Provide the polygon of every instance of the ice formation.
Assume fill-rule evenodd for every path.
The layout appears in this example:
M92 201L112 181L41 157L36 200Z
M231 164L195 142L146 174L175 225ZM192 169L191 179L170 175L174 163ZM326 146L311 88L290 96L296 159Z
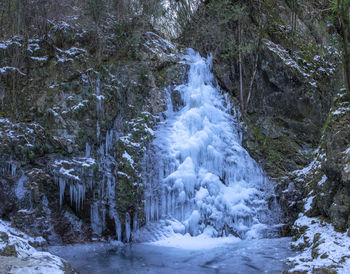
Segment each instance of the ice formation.
M178 86L175 90L181 94L184 104L181 110L174 112L171 100L168 100L168 109L165 114L167 118L160 123L155 133L155 139L145 162L144 177L146 181L145 200L145 214L147 223L156 222L162 219L172 220L174 232L187 233L196 236L202 234L209 228L214 237L233 235L243 238L259 238L273 221L272 215L277 213L270 210L267 200L273 193L273 188L257 164L241 145L240 124L235 111L230 104L229 100L215 84L214 76L211 72L211 57L205 59L191 49L187 53L183 58L183 62L189 65L188 80L187 84Z

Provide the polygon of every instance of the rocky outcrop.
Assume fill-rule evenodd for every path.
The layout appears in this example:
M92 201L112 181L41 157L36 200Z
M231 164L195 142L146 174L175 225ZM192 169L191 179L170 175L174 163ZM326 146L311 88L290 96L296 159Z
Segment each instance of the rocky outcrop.
M18 230L11 228L9 223L4 222L0 220L0 272L3 273L38 273L75 273L67 262L62 259L47 252L38 251L33 247L43 247L46 243L43 237L34 238L27 235Z
M317 208L321 214L329 217L335 228L343 231L350 228L350 194L349 190L350 182L350 103L346 98L345 94L340 94L336 102L333 110L329 115L329 120L325 127L325 133L323 143L325 153L325 157L322 165L322 169L327 177L327 180L320 186L315 189L316 195L315 203Z
M139 172L146 147L153 137L152 129L166 106L166 88L172 93L173 87L181 83L186 68L178 64L175 45L164 39L150 25L146 25L136 17L132 20L112 21L112 12L105 15L100 25L92 21L80 7L76 6L63 20L50 19L48 31L44 36L14 36L0 42L0 195L7 195L0 203L0 217L9 220L19 228L34 235L42 235L51 244L79 242L102 237L116 237L120 240L131 240L125 232L144 223L143 206L143 187Z
M349 241L348 233L349 225L349 218L348 169L349 161L348 154L350 145L349 140L349 122L350 112L349 101L345 94L345 90L342 90L335 98L333 105L323 129L323 134L319 148L314 153L314 157L310 164L303 169L292 172L290 177L305 189L305 197L302 201L303 209L293 227L295 238L293 245L296 249L301 250L302 254L290 259L294 266L293 270L298 271L342 271L347 268L349 263L348 259Z
M344 231L350 227L348 221L350 216L349 207L349 194L348 190L349 180L349 175L350 127L349 128L350 107L349 102L344 93L339 93L336 98L332 109L324 126L324 134L322 138L321 143L311 167L303 172L303 176L299 176L298 180L302 180L306 186L307 192L307 196L310 201L306 213L310 217L322 216L330 221L337 230Z

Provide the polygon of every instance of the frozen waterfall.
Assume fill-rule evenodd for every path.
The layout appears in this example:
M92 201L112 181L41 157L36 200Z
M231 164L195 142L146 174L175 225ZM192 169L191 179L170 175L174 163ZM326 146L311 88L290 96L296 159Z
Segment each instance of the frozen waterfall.
M188 233L193 236L204 234L214 237L233 235L242 238L260 238L275 222L273 216L278 215L278 210L272 204L273 187L260 168L241 145L240 126L235 110L231 105L228 99L215 84L215 80L211 71L212 57L204 58L189 48L183 58L183 62L189 66L188 79L187 83L176 87L175 92L180 92L183 102L183 106L178 112L174 111L169 95L168 108L165 114L166 119L160 123L155 133L155 139L145 162L144 174L145 186L145 212L147 224L163 223L175 233Z

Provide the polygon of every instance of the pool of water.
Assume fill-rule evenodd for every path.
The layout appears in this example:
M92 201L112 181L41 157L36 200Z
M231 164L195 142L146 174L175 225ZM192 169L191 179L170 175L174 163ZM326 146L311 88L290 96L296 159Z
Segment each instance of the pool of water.
M242 240L237 242L224 244L210 248L198 249L178 248L148 244L133 244L123 245L119 243L99 243L51 247L49 251L67 260L77 272L82 273L280 273L289 268L284 262L286 258L295 254L290 248L290 238L278 238L276 239Z

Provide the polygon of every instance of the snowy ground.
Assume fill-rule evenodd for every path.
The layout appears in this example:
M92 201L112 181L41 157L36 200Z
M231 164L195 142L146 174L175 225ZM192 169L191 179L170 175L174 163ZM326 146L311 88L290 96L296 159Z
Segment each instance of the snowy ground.
M16 229L10 227L10 224L4 221L0 220L0 273L29 273L33 274L46 273L56 274L67 273L72 270L69 265L62 259L47 252L38 251L32 246L34 245L39 246L45 244L45 240L41 237L33 238Z
M303 248L302 252L296 256L288 258L288 261L294 266L289 272L298 271L312 273L317 270L324 269L329 271L333 270L337 273L350 273L350 239L347 235L347 233L340 233L335 231L333 226L317 218L310 218L304 215L300 215L300 216L295 223L295 227L300 231L305 231L297 241L292 244L295 248Z

